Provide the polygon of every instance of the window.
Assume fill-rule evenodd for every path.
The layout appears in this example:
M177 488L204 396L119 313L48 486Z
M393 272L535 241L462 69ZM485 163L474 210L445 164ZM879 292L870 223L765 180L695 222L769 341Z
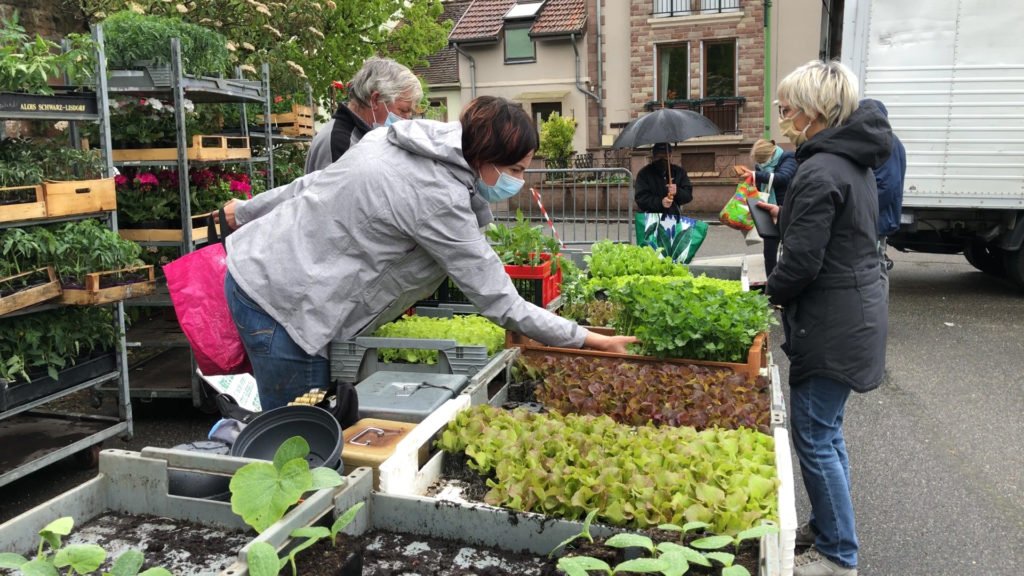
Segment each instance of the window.
M733 12L740 11L741 0L653 0L652 16L657 17L664 17L687 16L699 14L709 14Z
M658 100L684 99L689 98L689 60L687 43L678 45L659 45L656 49L657 56L656 91Z
M524 23L506 23L505 28L505 63L513 63L536 62L534 41L529 35L529 33L533 22L526 22Z
M732 97L736 95L736 44L734 39L722 42L704 42L704 98L725 97Z
M740 0L701 0L701 14L716 13L737 12L741 9L739 8Z
M428 98L429 106L423 111L423 118L444 122L448 122L448 115L447 100L446 96L441 98Z

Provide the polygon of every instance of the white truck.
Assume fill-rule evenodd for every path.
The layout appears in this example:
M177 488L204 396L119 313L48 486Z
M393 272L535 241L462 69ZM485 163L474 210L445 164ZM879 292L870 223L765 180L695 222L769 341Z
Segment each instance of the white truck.
M1024 3L1013 0L930 0L926 2L899 0L845 0L841 60L858 75L862 95L880 100L887 106L892 127L907 149L907 168L900 230L888 240L898 250L948 254L963 253L971 264L982 271L1007 278L1024 289L1024 65Z

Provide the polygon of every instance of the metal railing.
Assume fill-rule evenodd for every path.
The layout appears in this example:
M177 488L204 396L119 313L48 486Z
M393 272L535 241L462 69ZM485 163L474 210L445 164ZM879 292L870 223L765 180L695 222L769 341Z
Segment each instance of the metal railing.
M693 99L682 99L647 102L644 106L645 110L650 111L664 106L670 108L695 111L707 117L719 127L724 134L731 134L740 133L739 118L740 109L746 101L745 97L738 96L734 97L720 97Z
M652 13L652 17L670 17L733 12L741 10L741 0L654 0Z
M587 167L576 169L530 169L526 171L526 183L522 192L508 200L492 205L495 222L510 224L515 222L517 211L521 210L525 218L548 227L546 220L530 189L536 191L561 240L567 247L586 250L595 242L606 239L618 242L630 243L635 241L633 217L633 177L629 170L622 168Z

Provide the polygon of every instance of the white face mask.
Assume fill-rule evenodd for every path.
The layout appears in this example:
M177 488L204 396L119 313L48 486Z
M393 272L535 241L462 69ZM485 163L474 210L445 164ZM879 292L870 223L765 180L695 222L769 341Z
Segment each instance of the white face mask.
M783 118L779 120L779 126L782 133L788 140L796 146L799 146L807 141L807 131L811 125L810 121L806 124L804 129L798 131L795 127L795 117L802 112L799 112L791 117Z
M374 121L372 125L372 128L387 127L398 121L404 120L406 119L389 110L384 122L378 122L376 114L373 108L371 108L371 112ZM387 110L386 105L385 108Z

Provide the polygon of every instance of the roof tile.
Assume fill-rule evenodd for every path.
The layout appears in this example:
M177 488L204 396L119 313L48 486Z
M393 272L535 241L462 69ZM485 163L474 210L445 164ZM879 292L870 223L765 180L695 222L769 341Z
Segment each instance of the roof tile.
M459 78L458 55L454 48L449 46L432 55L427 57L428 65L424 67L418 67L414 69L415 73L424 78L428 85L458 84ZM473 0L449 0L443 3L444 9L437 21L442 22L450 20L457 23L471 4Z
M583 31L586 21L587 14L585 0L548 0L542 9L531 30L531 35L567 34L566 33Z
M490 40L496 40L502 29L504 16L517 0L474 0L449 36L449 40L455 42Z

